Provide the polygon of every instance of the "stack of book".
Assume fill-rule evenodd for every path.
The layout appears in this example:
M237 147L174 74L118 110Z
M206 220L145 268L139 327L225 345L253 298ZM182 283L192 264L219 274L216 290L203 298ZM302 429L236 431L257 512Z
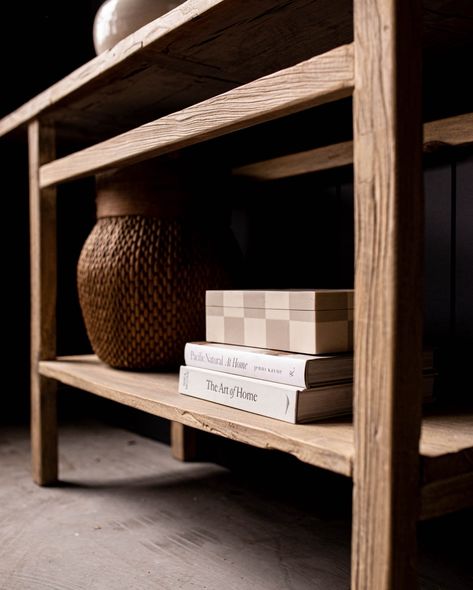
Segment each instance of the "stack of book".
M352 386L351 381L353 357L349 355L323 356L311 356L264 349L258 349L240 346L201 342L187 344L185 348L185 365L180 370L179 392L229 406L293 423L308 421L350 411L352 404Z
M312 356L265 349L259 349L235 345L215 344L205 342L187 343L185 350L185 365L180 368L179 393L188 395L262 415L293 423L308 422L352 412L353 380L353 354L318 355ZM431 395L433 383L432 354L424 353L424 394L427 398Z
M353 402L353 377L352 328L353 291L320 291L207 291L207 342L187 343L185 349L185 366L180 367L179 393L292 423L302 423L351 413ZM424 353L424 397L431 396L433 384L432 353Z

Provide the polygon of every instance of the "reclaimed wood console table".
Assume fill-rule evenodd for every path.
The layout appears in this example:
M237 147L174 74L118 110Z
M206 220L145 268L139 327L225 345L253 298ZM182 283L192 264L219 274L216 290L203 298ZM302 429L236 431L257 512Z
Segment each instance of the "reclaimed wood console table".
M173 421L175 454L186 435L185 426L199 429L257 446L289 452L303 461L353 478L352 588L359 590L406 590L417 587L415 530L418 518L427 518L470 505L473 497L473 415L458 411L421 418L422 278L423 222L421 81L422 37L425 52L443 45L462 47L472 35L471 5L465 1L426 0L422 12L419 0L308 0L282 1L190 0L120 42L0 121L0 136L20 126L28 126L30 165L32 324L32 417L33 477L40 486L57 480L57 435L55 385L58 381ZM234 173L260 179L295 175L353 163L355 179L355 408L353 425L345 421L303 425L291 425L177 394L177 374L136 374L112 370L91 356L56 358L56 185L163 154L353 95L353 140L247 165ZM473 115L465 113L424 124L424 141L458 146L473 143ZM103 139L57 159L54 144L60 133L91 135L99 130Z

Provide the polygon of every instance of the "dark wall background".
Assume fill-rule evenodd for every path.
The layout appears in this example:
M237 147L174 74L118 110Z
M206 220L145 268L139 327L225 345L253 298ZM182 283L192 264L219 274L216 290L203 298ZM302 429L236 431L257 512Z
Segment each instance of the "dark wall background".
M353 191L350 169L261 185L235 184L230 195L233 205L233 227L245 257L246 286L255 288L314 287L351 287L353 282ZM473 264L473 159L470 151L442 154L426 162L426 341L436 347L440 373L438 394L445 399L469 395L459 387L460 377L467 377L468 361L473 351L473 289L471 275ZM60 2L50 0L25 6L19 3L2 7L4 24L0 42L2 66L2 91L0 95L0 116L8 113L94 56L92 41L92 21L101 0L72 0ZM0 160L2 164L3 220L15 237L12 241L2 232L4 320L4 341L9 349L7 365L16 377L14 389L4 390L0 413L0 422L26 420L28 415L29 363L29 293L27 177L25 135L20 133L0 141ZM89 347L83 328L75 290L75 265L82 244L94 221L93 183L87 179L62 188L59 197L59 264L58 345L61 354L86 352ZM62 415L70 417L87 414L109 417L123 425L166 438L167 426L162 422L77 392L74 396L62 396ZM320 126L320 121L309 123L290 118L266 137L265 145L286 145L290 142L303 148L309 148L299 130L316 130L318 138L344 140L343 134L350 126L348 102L336 116L340 129ZM251 160L251 150L263 149L250 135L243 134L237 140L247 158ZM445 97L430 95L426 97L426 111L434 113ZM279 197L286 198L287 206L273 206ZM335 117L325 116L326 121L333 121ZM20 43L25 50L18 52Z
M70 0L63 2L56 0L43 0L39 2L5 2L2 6L2 32L0 39L2 62L2 87L0 109L1 116L6 114L58 80L95 55L92 38L92 24L95 13L102 0Z
M44 0L40 2L7 2L2 5L2 17L0 41L0 59L2 75L0 98L0 116L4 116L94 56L92 33L93 17L102 0L70 0L63 2L56 0ZM11 134L0 141L0 156L2 179L3 222L13 236L13 241L2 232L3 272L2 285L4 340L9 351L7 362L9 368L13 373L15 386L2 392L2 403L0 407L0 422L26 420L28 411L29 369L29 269L27 160L26 135L22 132ZM72 224L60 254L74 255L74 240L87 228L82 228L80 218L76 216L79 221ZM67 205L60 214L68 216Z

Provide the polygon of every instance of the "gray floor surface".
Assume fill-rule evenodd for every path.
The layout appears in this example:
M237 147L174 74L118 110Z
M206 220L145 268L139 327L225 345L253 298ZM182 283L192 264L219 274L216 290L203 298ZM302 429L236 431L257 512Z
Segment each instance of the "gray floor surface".
M277 484L277 476L245 477L240 473L207 463L182 464L172 459L168 447L125 431L95 424L61 428L61 485L41 489L31 482L29 470L29 446L27 430L19 428L0 429L0 590L196 590L347 590L349 586L350 519L346 504L346 483L333 479L332 489L302 487L301 481L280 473L281 488ZM473 529L472 512L464 513L423 524L420 529L421 583L424 590L472 590L473 580L468 545L462 538Z

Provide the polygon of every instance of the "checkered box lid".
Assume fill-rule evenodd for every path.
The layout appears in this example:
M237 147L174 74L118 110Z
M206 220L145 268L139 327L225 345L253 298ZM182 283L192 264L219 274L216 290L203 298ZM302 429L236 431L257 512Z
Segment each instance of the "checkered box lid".
M206 307L213 307L257 309L302 310L320 311L353 309L354 290L328 289L304 290L206 290Z

